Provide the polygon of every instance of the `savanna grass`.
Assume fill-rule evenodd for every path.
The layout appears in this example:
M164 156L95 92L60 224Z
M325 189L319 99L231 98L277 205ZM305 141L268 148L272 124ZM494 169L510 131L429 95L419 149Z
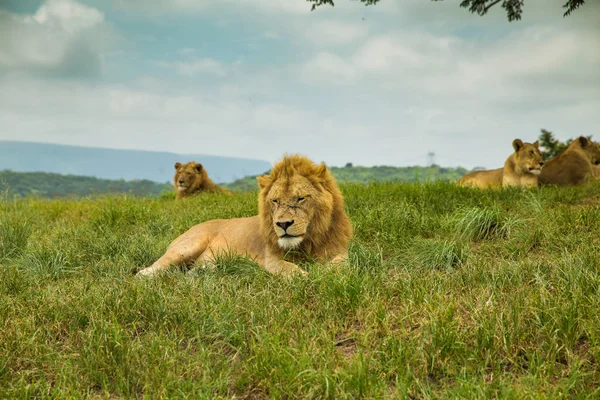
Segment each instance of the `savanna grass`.
M249 216L256 214L256 192L236 195L202 195L182 201L163 198L110 197L76 200L11 199L8 194L0 204L0 398L133 398L475 398L599 398L600 325L597 318L600 307L600 187L485 191L461 188L445 183L415 184L387 184L341 185L356 234L351 244L349 265L339 270L314 263L303 265L310 275L287 280L262 271L255 263L231 253L220 255L214 267L172 271L157 279L140 279L131 275L132 268L151 264L174 238L196 223L211 219Z

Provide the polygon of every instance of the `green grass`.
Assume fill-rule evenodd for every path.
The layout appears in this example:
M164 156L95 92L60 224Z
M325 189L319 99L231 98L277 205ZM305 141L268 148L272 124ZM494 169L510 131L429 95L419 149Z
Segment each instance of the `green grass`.
M289 280L267 274L250 261L232 254L220 257L215 268L174 271L156 279L140 279L131 275L132 268L151 264L174 238L196 223L211 219L248 216L256 214L256 192L231 196L204 194L180 202L167 198L106 197L80 200L4 199L0 204L0 398L133 398L401 398L511 398L600 398L600 188L480 191L438 182L426 184L377 183L341 185L356 234L350 246L350 266L338 271L315 264L302 265L310 275Z

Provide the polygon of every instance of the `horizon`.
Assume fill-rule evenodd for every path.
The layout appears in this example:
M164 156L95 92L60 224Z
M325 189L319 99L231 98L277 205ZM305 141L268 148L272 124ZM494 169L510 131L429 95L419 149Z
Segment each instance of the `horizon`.
M156 151L178 154L193 153L276 162L285 153L299 153L332 166L427 166L433 153L436 166L497 168L512 152L512 139L535 142L542 128L551 131L559 140L596 134L600 119L600 53L589 50L600 48L600 4L589 2L564 19L561 0L527 0L522 20L508 23L504 10L497 5L485 16L473 15L455 3L412 0L400 4L389 1L366 7L358 2L338 0L335 7L323 6L312 12L304 0L267 1L263 0L188 1L82 0L10 0L0 5L0 86L0 140L138 151Z
M45 145L63 147L67 147L98 150L137 152L154 153L162 153L171 154L179 156L202 156L222 158L232 158L251 161L262 161L274 165L279 159L271 161L264 159L242 157L214 154L177 153L168 151L162 151L122 148L116 148L96 146L76 145L47 142L43 142L19 140L6 140L0 139L0 143L15 143L22 144ZM462 168L467 169L461 166L446 166L435 163L427 165L414 164L400 165L381 164L375 165L368 165L357 164L351 161L347 161L344 165L333 165L326 163L327 168L346 168L348 164L352 164L351 167L370 168L382 167L401 168L406 168L419 167L426 168L433 167L457 169ZM37 172L54 173L56 172L36 171L16 171L6 167L1 170L10 170L14 172ZM201 162L201 159L195 160L187 160L181 159L182 163L192 161ZM88 175L81 175L103 179L107 179ZM317 163L326 161L312 160ZM61 175L74 175L72 174L65 174L57 173ZM254 176L255 175L248 175L243 177ZM477 166L473 168L481 168ZM283 154L280 159L284 156Z

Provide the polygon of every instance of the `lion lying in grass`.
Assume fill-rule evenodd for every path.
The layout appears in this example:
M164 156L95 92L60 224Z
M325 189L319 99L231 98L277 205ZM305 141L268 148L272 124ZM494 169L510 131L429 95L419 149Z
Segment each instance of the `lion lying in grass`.
M206 169L200 164L192 161L185 164L175 163L175 172L173 180L175 188L177 192L176 199L181 199L200 192L223 192L232 193L232 192L219 186L212 181L208 176Z
M255 217L212 220L194 226L171 243L163 256L150 266L139 271L138 275L154 275L173 266L212 263L218 254L232 252L251 258L267 271L286 276L296 273L306 273L295 264L286 260L313 259L320 261L341 262L347 258L348 244L352 234L352 227L344 209L343 197L332 175L325 165L317 165L304 156L293 155L285 157L273 167L269 175L264 175L257 178L260 188L259 199L259 213Z
M538 186L538 177L544 163L539 147L539 142L532 143L524 143L519 139L515 139L512 144L515 151L506 160L503 168L498 169L472 172L462 177L457 183L459 186L472 186L480 188L495 188L515 186L525 188Z
M600 164L600 145L589 140L582 136L570 143L568 147L562 153L548 161L540 176L540 183L544 185L552 184L561 185L581 185L590 182L598 181L600 178L600 171L597 169Z

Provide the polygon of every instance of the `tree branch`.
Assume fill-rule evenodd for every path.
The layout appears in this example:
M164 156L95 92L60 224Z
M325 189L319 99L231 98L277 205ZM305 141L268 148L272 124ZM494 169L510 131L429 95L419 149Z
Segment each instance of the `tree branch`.
M496 0L489 4L490 5L484 6L484 8L482 14L482 15L488 12L489 9L493 6L503 0Z

